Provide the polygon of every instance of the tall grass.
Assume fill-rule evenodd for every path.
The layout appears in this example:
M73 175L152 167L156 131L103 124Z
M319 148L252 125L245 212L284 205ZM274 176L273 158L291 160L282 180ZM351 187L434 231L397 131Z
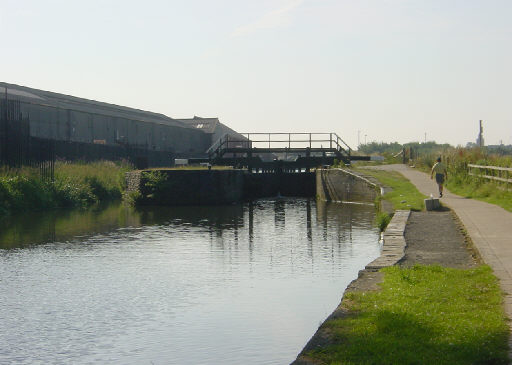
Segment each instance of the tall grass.
M416 167L424 171L429 172L437 157L440 155L447 166L448 172L448 177L446 185L450 191L459 195L484 201L501 206L505 209L512 211L512 185L494 181L476 176L469 175L468 164L504 167L512 167L512 156L502 156L488 153L485 149L475 148L455 148L455 149L438 154L433 153L421 156L415 161Z
M90 163L79 163L57 162L55 168L55 178L53 182L41 180L37 169L25 167L17 169L10 169L4 168L0 169L0 214L23 211L47 209L59 207L84 207L99 202L120 199L124 190L124 173L132 169L127 163L115 163L107 161Z

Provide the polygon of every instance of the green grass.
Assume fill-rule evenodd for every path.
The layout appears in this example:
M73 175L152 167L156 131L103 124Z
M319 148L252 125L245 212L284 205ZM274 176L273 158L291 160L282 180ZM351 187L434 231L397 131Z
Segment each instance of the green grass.
M99 202L120 199L124 188L124 174L132 168L126 164L118 164L107 161L89 163L76 163L58 162L55 167L55 178L54 182L41 180L38 170L25 167L20 169L11 169L1 168L0 173L0 215L17 212L50 209L60 207L85 207Z
M376 213L375 223L376 225L380 230L382 232L384 231L391 220L392 218L389 214L385 212L380 211Z
M55 170L55 184L58 190L65 192L70 188L72 199L74 194L73 190L79 190L81 197L73 200L83 201L84 205L101 201L115 200L120 199L125 188L125 173L131 170L131 165L116 163L109 161L99 161L90 163L68 163L62 162L57 164Z
M454 176L449 176L446 186L453 193L465 197L483 201L488 203L497 205L511 212L512 212L512 185L509 184L508 191L506 185L502 184L498 184L469 176L456 175Z
M426 196L420 193L417 189L411 182L398 172L393 172L369 169L361 169L360 171L367 175L371 175L384 185L391 187L393 190L385 194L382 198L391 202L395 210L404 209L409 209L417 211L421 211L424 206L424 200Z
M310 353L306 355L325 364L508 364L507 353L508 328L502 306L502 295L497 280L488 265L469 270L451 269L438 266L417 266L410 268L389 267L383 270L385 276L379 292L350 292L346 294L342 304L350 314L344 318L331 320L326 324L336 343Z

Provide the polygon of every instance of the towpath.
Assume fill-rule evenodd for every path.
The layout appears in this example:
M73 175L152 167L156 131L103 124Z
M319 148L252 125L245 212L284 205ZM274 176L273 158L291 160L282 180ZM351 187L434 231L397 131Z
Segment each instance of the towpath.
M486 264L490 265L499 279L502 288L505 293L505 310L508 317L512 319L512 213L507 211L500 207L480 201L466 198L454 194L446 190L441 199L442 204L451 208L459 218L465 227L476 248ZM398 171L413 183L419 191L428 196L432 194L437 197L438 193L437 185L427 174L403 165L385 165L377 167L380 169ZM512 350L512 338L510 344Z

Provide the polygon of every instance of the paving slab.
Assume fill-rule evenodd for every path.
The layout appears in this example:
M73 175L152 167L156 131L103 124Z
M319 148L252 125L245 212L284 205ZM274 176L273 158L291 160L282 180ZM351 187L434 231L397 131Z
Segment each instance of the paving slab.
M395 265L404 257L405 253L406 242L404 236L405 227L410 214L410 210L397 210L384 233L383 238L383 245L380 256L365 267L365 270L376 271L386 267Z

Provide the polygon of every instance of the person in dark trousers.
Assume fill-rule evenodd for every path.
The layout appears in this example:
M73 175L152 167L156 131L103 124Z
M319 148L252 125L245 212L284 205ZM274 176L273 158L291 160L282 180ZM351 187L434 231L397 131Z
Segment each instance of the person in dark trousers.
M447 171L446 167L441 161L441 157L438 157L436 162L433 167L431 173L431 178L432 180L435 172L435 175L436 181L439 187L439 197L443 197L443 184L447 178Z

